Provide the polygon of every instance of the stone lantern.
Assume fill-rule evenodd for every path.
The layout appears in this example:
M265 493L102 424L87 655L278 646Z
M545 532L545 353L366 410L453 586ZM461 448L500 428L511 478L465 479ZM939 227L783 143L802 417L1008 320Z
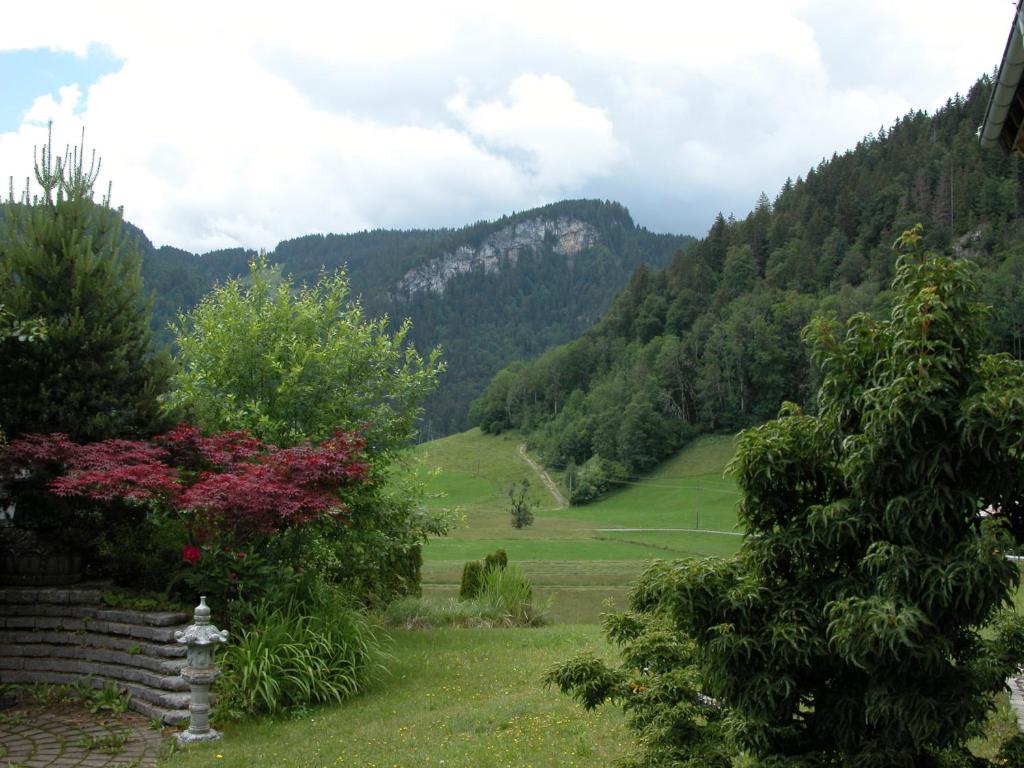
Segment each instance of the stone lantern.
M213 656L216 646L227 641L228 631L215 628L210 622L211 611L206 602L206 597L202 596L194 614L194 623L184 630L175 632L176 642L188 645L186 664L181 671L181 676L190 686L191 691L189 708L190 724L187 730L177 734L178 742L183 744L221 739L221 734L209 727L210 687L221 672L214 664Z

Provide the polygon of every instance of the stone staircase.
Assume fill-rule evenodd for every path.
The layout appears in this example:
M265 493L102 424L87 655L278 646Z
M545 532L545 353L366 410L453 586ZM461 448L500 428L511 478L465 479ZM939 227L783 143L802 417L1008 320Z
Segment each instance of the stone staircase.
M188 719L188 686L180 676L180 669L184 665L186 649L174 641L174 631L188 624L191 618L185 613L148 612L104 608L100 600L100 587L85 585L71 587L0 587L0 683L84 684L101 689L112 682L131 695L131 709L168 724L177 724Z

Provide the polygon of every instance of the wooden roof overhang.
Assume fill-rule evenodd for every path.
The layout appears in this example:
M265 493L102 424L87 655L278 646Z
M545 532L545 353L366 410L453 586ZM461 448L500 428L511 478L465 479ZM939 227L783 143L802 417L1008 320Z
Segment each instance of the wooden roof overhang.
M1018 4L995 84L980 132L980 140L983 148L1000 147L1007 152L1024 154L1024 69L1024 1L1020 0Z

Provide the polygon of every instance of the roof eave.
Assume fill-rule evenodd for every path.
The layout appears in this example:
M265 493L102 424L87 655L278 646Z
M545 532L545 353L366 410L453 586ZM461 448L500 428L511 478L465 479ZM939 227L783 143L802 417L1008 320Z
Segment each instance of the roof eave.
M986 112L980 139L983 148L1002 147L1006 152L1021 151L1021 128L1024 124L1024 91L1021 80L1024 75L1024 10L1024 0L1019 0L1013 22L999 69L997 79Z

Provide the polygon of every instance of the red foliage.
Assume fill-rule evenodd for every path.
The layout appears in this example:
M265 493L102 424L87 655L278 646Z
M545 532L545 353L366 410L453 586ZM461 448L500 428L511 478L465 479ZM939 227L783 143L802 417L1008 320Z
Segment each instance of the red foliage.
M170 432L154 437L154 442L166 447L170 453L172 462L175 466L190 469L225 467L259 456L267 448L260 441L244 431L239 430L222 432L208 437L204 436L197 427L183 423Z
M84 496L98 500L125 499L139 501L172 497L178 490L177 472L165 463L169 455L163 449L144 442L113 439L94 443L73 446L64 462L69 472L51 482L49 487L58 496Z
M9 445L3 457L4 469L8 472L20 470L34 471L43 468L47 465L62 465L77 446L65 433L52 433L50 434L31 434L25 435L14 441Z
M63 474L49 483L53 493L64 496L81 496L99 500L122 499L158 502L174 512L194 514L202 525L240 540L252 533L268 534L324 516L349 511L340 494L345 488L367 481L370 466L361 459L364 443L361 437L339 431L319 446L304 445L282 450L266 445L244 432L227 432L205 438L195 427L183 425L149 442L110 440L84 445L75 444L64 435L29 435L10 444L7 463L29 469L44 463Z

